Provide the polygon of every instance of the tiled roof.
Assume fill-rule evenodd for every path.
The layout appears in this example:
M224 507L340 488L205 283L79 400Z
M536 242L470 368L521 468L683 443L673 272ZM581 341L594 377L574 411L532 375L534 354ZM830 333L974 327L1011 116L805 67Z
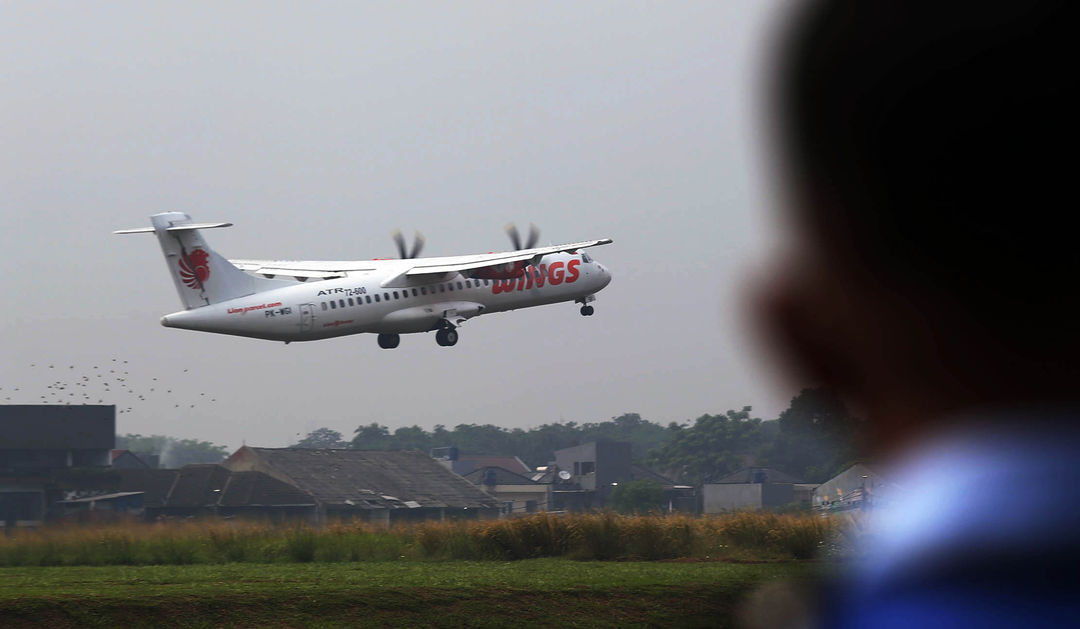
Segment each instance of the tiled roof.
M178 476L167 498L166 507L192 508L216 504L222 491L229 479L230 472L225 467L215 464L190 464L178 470Z
M631 468L631 480L651 480L667 488L671 488L675 485L674 481L644 467L632 463Z
M122 492L139 491L144 493L144 506L152 508L163 506L174 483L179 473L179 470L161 469L118 469L113 472L120 478L114 489Z
M218 464L192 464L176 470L131 469L115 470L120 479L118 490L126 492L144 492L144 506L151 508L165 507L194 509L216 505L230 507L259 506L314 505L316 500L303 491L264 473L252 471L234 472Z
M229 480L219 499L218 504L224 507L262 506L315 505L315 500L308 493L261 472L251 471L231 472Z
M749 467L737 471L710 482L716 484L750 484L758 482L757 476L763 475L763 482L772 483L793 483L791 484L803 483L803 481L781 471L770 468L761 468Z
M525 463L515 456L491 455L460 455L458 458L458 464L454 468L464 470L460 472L463 475L470 473L474 470L485 467L498 467L519 474L528 474L532 471ZM463 467L468 464L467 468Z
M372 451L343 449L247 448L275 473L316 498L323 504L370 509L413 507L489 508L495 506L495 501L481 490L420 451Z
M495 475L495 484L500 485L533 485L540 484L524 476L502 468L493 466L487 466L475 469L463 476L468 480L475 485L479 485L483 484L487 470L493 470Z

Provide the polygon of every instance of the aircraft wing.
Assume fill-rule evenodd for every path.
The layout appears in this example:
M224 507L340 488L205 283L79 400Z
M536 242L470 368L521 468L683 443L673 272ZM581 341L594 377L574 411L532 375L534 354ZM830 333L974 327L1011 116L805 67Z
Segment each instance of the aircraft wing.
M302 261L235 259L228 260L242 270L250 273L271 276L277 275L308 279L328 279L348 276L353 273L373 271L386 268L388 262L405 271L384 282L386 286L403 278L421 279L427 275L443 275L530 260L537 264L543 256L555 253L576 251L580 249L612 243L609 238L505 252L434 258L419 258L411 260L359 261Z
M274 276L279 275L310 279L324 279L344 277L354 272L372 271L378 267L370 261L305 261L271 260L233 259L228 261L240 269L249 273Z
M409 277L414 277L432 274L442 274L465 271L529 260L538 263L539 259L546 255L563 252L573 252L584 248L613 243L610 238L609 238L505 252L460 256L448 258L420 259L404 274Z

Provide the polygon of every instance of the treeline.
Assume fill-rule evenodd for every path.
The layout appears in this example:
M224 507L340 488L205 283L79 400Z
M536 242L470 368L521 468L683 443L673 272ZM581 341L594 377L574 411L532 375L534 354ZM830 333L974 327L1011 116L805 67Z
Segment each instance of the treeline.
M516 455L532 468L551 462L557 450L599 440L629 441L635 461L680 482L697 486L748 466L773 467L807 482L824 482L859 458L861 422L850 415L836 397L824 389L804 389L775 421L753 417L751 407L664 425L643 419L638 413L626 413L607 421L551 423L530 429L506 428L488 424L437 425L430 431L415 425L392 430L376 422L359 426L348 441L341 433L324 427L313 431L292 447L311 448L350 448L374 450L416 449L427 452L436 447L456 446L462 454ZM140 453L158 454L164 467L179 467L191 463L217 463L229 455L226 447L199 440L181 440L159 435L118 435L117 447Z
M429 431L417 426L393 429L377 423L358 426L349 442L338 432L324 427L311 432L293 447L318 448L345 447L374 450L418 449L426 452L436 447L455 446L464 454L516 455L532 467L550 463L556 450L602 439L631 442L634 460L681 482L697 486L748 466L774 467L808 482L823 482L858 458L861 422L850 415L835 396L822 389L806 389L793 399L791 405L775 420L766 421L751 416L751 406L717 415L705 415L683 423L673 422L666 426L646 420L636 413L627 413L603 422L545 424L534 429L506 428L493 425L460 424L451 428L439 424Z

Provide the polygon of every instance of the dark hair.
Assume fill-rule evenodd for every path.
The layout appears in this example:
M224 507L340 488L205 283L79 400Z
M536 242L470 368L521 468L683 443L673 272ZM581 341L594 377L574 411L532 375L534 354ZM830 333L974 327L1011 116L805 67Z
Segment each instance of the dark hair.
M801 216L817 229L825 246L840 248L875 278L905 291L918 291L953 301L953 305L999 329L1038 322L1074 333L1076 316L1068 310L1077 286L1077 239L1065 221L1075 207L1076 163L1072 118L1077 115L1075 55L1076 23L1064 2L951 2L825 0L807 2L790 23L780 53L774 93L781 142L796 189L802 191Z

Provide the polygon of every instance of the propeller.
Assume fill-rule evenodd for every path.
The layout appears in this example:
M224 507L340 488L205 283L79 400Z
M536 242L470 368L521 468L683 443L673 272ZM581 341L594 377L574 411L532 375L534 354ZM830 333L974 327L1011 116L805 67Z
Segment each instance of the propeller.
M410 259L418 257L426 240L419 231L415 232L413 243L411 250L407 248L404 236L400 230L396 230L392 233L392 237L397 247L401 259Z
M523 246L516 224L510 223L505 228L508 235L513 245L515 250L531 249L535 246L539 238L539 230L535 225L530 223L528 236Z

